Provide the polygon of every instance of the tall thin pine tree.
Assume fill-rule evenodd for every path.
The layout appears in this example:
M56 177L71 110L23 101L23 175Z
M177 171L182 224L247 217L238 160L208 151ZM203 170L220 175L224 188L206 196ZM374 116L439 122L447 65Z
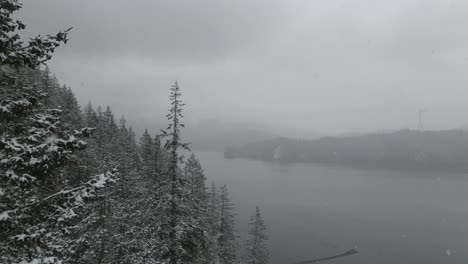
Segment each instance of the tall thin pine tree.
M228 190L226 185L221 187L220 196L219 194L220 217L218 243L219 250L218 255L220 263L225 264L230 264L237 263L237 256L238 246L237 239L235 231L235 218L234 209L233 205L230 200Z
M251 217L249 225L249 239L246 241L245 246L246 253L245 258L245 264L266 264L270 263L270 258L269 251L267 245L268 236L266 233L266 227L263 219L261 215L259 207L257 205L255 213Z

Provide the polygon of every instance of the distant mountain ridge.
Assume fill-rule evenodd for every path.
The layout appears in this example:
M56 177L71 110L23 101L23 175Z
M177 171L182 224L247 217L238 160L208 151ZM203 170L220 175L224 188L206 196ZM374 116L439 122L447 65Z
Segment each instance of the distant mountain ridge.
M373 167L393 169L414 169L445 170L468 171L468 132L461 130L427 131L422 132L413 130L402 130L394 132L386 132L345 137L324 137L314 140L303 140L280 137L268 140L259 141L239 147L227 147L224 154L226 158L244 158L268 161L287 162L309 162L327 164Z

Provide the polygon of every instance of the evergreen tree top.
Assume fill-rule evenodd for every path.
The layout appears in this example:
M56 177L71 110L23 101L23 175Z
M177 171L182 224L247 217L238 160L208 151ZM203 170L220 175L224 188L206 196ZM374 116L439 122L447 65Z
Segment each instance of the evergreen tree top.
M169 98L171 102L171 106L169 112L166 116L169 121L170 121L166 129L167 130L161 130L163 136L168 138L165 144L165 148L171 151L171 153L176 154L178 149L181 148L186 150L190 150L187 143L182 143L180 136L180 129L186 126L180 121L183 117L183 108L184 104L181 99L180 87L176 80L170 89L170 94Z
M47 35L46 37L38 36L31 38L26 44L22 41L18 32L25 29L26 25L22 21L13 19L12 14L22 8L22 4L15 0L0 0L0 27L2 29L0 32L0 63L3 65L8 65L17 69L24 67L35 68L44 63L52 58L52 54L61 43L67 43L68 39L68 34L72 27L64 31L61 31L54 35Z

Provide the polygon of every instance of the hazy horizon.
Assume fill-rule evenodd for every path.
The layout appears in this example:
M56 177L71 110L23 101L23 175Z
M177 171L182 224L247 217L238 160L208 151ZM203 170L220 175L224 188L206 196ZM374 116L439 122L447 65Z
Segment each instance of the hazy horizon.
M44 34L73 26L69 43L57 51L49 65L61 82L71 86L82 105L90 100L96 105L110 105L116 113L123 114L136 123L164 123L169 85L177 79L180 83L187 110L186 123L191 124L203 119L216 119L232 123L259 124L264 127L330 134L355 133L417 127L417 112L421 107L430 109L424 116L425 129L432 130L456 128L468 123L464 113L468 111L466 86L468 82L468 33L463 27L468 21L468 3L461 1L412 0L384 1L361 0L352 2L339 0L327 1L216 1L212 0L192 1L75 1L53 0L35 1L27 0L18 15L28 25L27 32L36 32Z

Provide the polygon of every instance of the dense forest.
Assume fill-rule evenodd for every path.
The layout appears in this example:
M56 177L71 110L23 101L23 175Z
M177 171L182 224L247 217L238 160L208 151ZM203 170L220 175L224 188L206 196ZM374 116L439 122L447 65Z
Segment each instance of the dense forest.
M468 1L373 1L369 0L273 1L256 0L236 1L163 1L0 0L0 264L305 264L309 263L384 264L466 264L468 259L468 176L468 122L463 113L468 110L464 88L468 83Z
M226 263L245 263L258 264L269 263L266 229L258 206L251 218L249 237L242 248L236 229L235 209L226 185L216 186L214 182L208 187L201 164L181 137L184 106L177 81L170 88L171 107L167 114L168 126L157 133L146 130L139 138L123 117L116 118L110 107L94 107L91 102L81 108L71 87L60 84L45 64L60 45L67 43L71 30L62 31L55 35L39 36L24 42L18 32L26 28L23 23L11 17L22 6L16 0L0 0L0 86L0 263Z
M315 140L300 140L285 138L280 138L255 142L241 147L226 147L225 152L225 158L245 158L269 161L290 162L310 162L328 164L346 165L362 167L371 167L393 169L418 169L468 171L468 132L460 130L430 131L402 130L397 132L385 133L379 133L346 137L325 137Z

